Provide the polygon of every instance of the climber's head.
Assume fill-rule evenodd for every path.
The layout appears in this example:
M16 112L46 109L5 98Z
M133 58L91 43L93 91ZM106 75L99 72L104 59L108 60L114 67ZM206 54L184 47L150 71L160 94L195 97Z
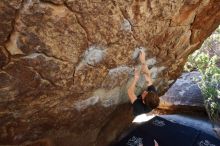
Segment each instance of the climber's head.
M154 109L158 107L159 103L160 102L159 97L157 93L158 92L152 91L148 91L144 90L141 95L144 105L145 104L151 108L152 109Z

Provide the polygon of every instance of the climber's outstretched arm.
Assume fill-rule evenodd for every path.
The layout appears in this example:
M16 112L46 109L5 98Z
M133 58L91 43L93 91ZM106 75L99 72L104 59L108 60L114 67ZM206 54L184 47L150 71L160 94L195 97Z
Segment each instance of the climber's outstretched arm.
M149 86L153 85L153 81L151 75L151 74L147 66L148 65L142 64L142 70L145 70L145 72L143 72L145 80L147 81L148 85Z
M139 78L139 74L137 69L135 68L134 74L134 78L128 89L128 96L132 104L137 98L137 95L136 97L135 92L136 84Z
M141 63L141 69L145 79L147 82L149 87L150 86L154 83L153 82L150 71L147 66L146 62L145 61L145 52L142 50L141 50L139 55L139 59Z

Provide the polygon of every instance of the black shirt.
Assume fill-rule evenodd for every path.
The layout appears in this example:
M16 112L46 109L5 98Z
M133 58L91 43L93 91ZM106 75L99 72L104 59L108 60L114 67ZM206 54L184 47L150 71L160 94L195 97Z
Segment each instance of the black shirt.
M145 113L151 112L152 110L152 109L143 103L141 95L139 95L135 101L134 101L132 105L133 107L133 115L135 116ZM150 86L148 86L147 91L148 92L156 92L156 90L154 86L152 85Z

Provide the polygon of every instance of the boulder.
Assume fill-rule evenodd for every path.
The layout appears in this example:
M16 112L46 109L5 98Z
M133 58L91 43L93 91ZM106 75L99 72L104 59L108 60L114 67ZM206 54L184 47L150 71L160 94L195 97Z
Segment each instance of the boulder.
M201 76L199 72L197 71L193 71L191 72L184 72L172 85L164 95L160 97L160 104L157 110L157 113L162 113L185 114L190 115L205 116L207 117L206 109L205 108L203 96L199 87L198 82L200 79L201 81Z
M180 0L176 1L164 0L89 0L5 0L0 0L0 6L0 112L0 144L5 145L27 144L58 145L76 145L80 146L97 145L106 145L113 140L123 127L127 127L132 118L130 113L126 91L130 80L135 63L133 57L137 49L142 48L146 53L146 63L150 66L155 85L161 96L180 75L188 55L200 47L202 43L217 27L220 23L220 0ZM141 78L138 84L139 92L147 85ZM103 132L103 128L113 133Z
M193 71L191 72L186 72L182 74L168 90L164 95L160 97L161 101L160 103L160 107L164 107L175 106L190 106L201 107L205 108L204 105L203 100L203 96L200 89L198 85L198 80L202 79L201 78L201 76L199 72L197 71Z

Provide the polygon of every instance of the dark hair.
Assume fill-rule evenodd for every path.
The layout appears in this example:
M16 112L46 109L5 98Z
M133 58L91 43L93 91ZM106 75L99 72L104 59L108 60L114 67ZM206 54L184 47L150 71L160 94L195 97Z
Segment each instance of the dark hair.
M153 92L152 91L148 92L148 93L144 99L146 105L150 107L152 109L154 109L158 107L160 102L159 96L158 96L157 92Z

